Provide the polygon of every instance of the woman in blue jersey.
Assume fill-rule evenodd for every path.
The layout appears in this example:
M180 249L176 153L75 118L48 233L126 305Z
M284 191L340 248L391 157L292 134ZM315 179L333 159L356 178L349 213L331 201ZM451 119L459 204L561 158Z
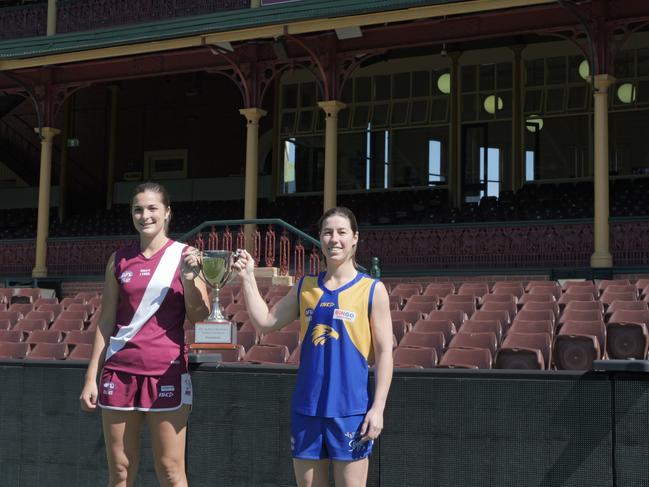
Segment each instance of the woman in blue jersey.
M270 310L256 287L253 258L245 251L234 267L240 276L250 319L259 333L267 333L278 330L299 317L301 346L300 365L291 410L291 443L296 479L299 487L329 486L328 463L332 461L336 487L366 486L369 457L373 442L383 429L383 414L392 376L392 330L388 294L383 284L357 270L354 258L358 241L358 227L353 213L342 206L326 211L319 223L320 241L326 261L326 271L317 276L304 276L285 297ZM368 363L375 363L375 391L369 391Z

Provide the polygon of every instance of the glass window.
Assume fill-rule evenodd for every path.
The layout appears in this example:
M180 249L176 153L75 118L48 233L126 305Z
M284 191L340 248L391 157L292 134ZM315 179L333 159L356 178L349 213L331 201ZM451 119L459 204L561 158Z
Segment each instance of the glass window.
M525 113L535 113L537 114L542 112L543 91L540 89L535 89L531 90L529 89L525 91L524 110Z
M354 80L351 78L344 83L342 93L342 101L347 104L353 103L353 98Z
M301 136L299 137L285 139L282 144L284 166L282 179L284 184L283 191L291 193L318 191L322 191L324 171L324 136Z
M621 50L623 51L618 51L615 57L615 63L614 74L616 78L629 78L635 76L635 50Z
M479 65L479 90L482 91L495 90L495 64L487 64L485 65Z
M298 130L300 132L310 132L313 130L314 114L314 110L302 110L299 115Z
M637 93L637 101L641 104L645 104L649 103L649 80L640 80L638 84Z
M408 110L409 102L405 101L401 102L395 102L392 104L391 119L391 125L396 125L405 124L408 119Z
M445 181L447 173L448 127L435 128L402 129L391 131L392 152L392 163L393 187L426 186L431 182L438 182Z
M371 98L371 91L372 85L370 77L360 77L355 79L354 88L354 103L365 102L369 102Z
M546 112L551 113L564 112L565 92L565 88L561 87L561 88L547 88L546 107Z
M462 121L471 121L476 120L478 112L477 111L477 95L473 94L466 95L462 95L461 100L461 105Z
M377 127L381 126L385 126L388 124L389 104L385 103L377 104L373 105L372 118L372 125Z
M497 66L497 86L496 86L499 90L512 88L513 80L512 63L498 63Z
M587 103L587 98L589 91L586 85L581 86L577 86L569 87L568 92L568 102L567 106L568 110L585 110Z
M410 75L409 71L404 73L398 73L393 75L393 90L392 94L393 98L410 98Z
M637 72L638 76L649 76L649 48L643 48L637 50Z
M410 122L414 124L425 123L428 119L428 106L429 104L427 100L416 100L412 102L411 109L410 118Z
M567 80L566 58L562 56L560 57L553 57L547 59L547 84L565 84Z
M295 130L296 112L285 112L282 114L281 125L281 133L285 134L286 133L293 133Z
M390 99L391 85L391 79L390 75L379 75L374 77L375 95L374 99L378 101L386 101Z
M427 71L418 71L413 73L412 78L412 97L425 97L430 95L430 73Z
M283 86L283 97L282 95L283 103L283 108L297 108L298 102L298 84L289 84Z
M529 60L525 62L526 86L542 86L544 83L544 71L545 73L544 60L542 59L537 59L533 60Z
M461 66L461 91L464 93L477 91L477 66L474 65L470 66Z
M582 62L586 59L582 56L572 56L568 58L568 83L578 83L576 82L586 83L579 72L579 67Z
M354 107L354 111L352 125L355 128L362 128L366 127L369 122L369 105L358 105Z
M433 98L431 105L431 122L446 122L448 119L448 112L449 102L448 98Z
M316 105L316 82L307 82L300 85L300 106L303 108L310 108Z

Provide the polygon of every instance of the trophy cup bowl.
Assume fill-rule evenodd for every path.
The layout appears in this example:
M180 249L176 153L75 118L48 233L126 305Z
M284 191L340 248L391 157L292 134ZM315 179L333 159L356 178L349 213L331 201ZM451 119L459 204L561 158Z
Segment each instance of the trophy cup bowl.
M232 265L238 257L238 253L226 250L206 250L201 252L201 274L207 285L214 290L211 314L203 321L195 324L195 344L200 344L191 348L207 348L203 345L234 345L236 341L236 326L228 320L221 309L219 296L221 290L234 276Z

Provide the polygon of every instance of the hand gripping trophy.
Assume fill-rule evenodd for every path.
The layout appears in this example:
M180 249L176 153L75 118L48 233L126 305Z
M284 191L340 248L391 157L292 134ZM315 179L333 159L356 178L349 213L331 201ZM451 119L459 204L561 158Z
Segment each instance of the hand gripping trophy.
M213 289L213 301L211 313L205 321L195 323L195 343L199 345L193 348L199 348L208 344L225 346L236 344L236 325L229 321L222 311L220 303L220 290L233 278L232 265L239 257L239 251L219 250L206 250L201 252L201 274L208 286Z

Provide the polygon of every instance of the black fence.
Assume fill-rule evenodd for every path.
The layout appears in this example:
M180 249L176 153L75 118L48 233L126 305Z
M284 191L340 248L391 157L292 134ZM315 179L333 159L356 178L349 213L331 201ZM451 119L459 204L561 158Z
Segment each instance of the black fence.
M414 371L396 373L385 415L385 429L371 459L368 486L538 487L640 487L649 486L649 377L639 374L516 373L493 371L439 371L418 373ZM193 372L195 403L189 424L187 459L189 482L192 487L211 486L295 486L290 455L289 409L295 374L293 369L258 367L203 367ZM85 370L79 365L0 364L0 487L84 486L106 486L107 478L100 415L80 412L77 401ZM147 432L143 438L139 486L157 486Z

